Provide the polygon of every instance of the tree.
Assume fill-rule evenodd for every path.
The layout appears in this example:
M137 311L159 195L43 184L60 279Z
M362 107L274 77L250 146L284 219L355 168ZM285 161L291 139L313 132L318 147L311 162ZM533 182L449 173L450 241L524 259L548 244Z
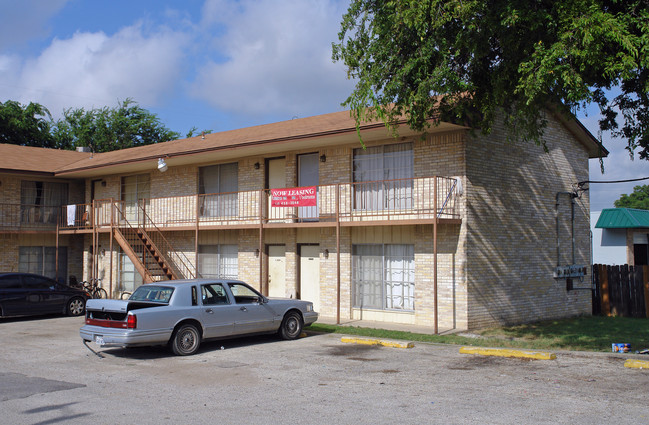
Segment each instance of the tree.
M115 108L105 108L86 110L84 108L68 109L64 112L64 117L58 121L53 131L54 137L61 143L76 147L84 146L89 147L95 152L103 152L163 142L179 138L180 134L170 130L164 126L156 115L140 107L131 99L126 99Z
M355 89L343 105L350 107L357 122L380 118L391 128L403 115L412 129L421 130L428 128L430 118L460 122L489 132L498 113L502 115L512 137L542 143L546 120L542 112L549 107L564 113L595 103L603 114L599 128L627 139L630 152L639 147L639 157L649 160L649 0L561 0L557 1L527 0L437 0L423 1L353 0L343 18L338 43L333 43L333 60L345 62L350 78L358 79ZM620 112L624 123L619 128L616 119Z
M0 104L0 143L4 143L28 146L51 148L63 148L56 141L50 132L53 124L51 115L47 108L37 103L30 102L28 105L22 105L18 102L10 100Z
M642 209L649 210L649 185L639 185L634 187L634 191L630 195L622 194L620 198L613 203L616 208L627 208Z

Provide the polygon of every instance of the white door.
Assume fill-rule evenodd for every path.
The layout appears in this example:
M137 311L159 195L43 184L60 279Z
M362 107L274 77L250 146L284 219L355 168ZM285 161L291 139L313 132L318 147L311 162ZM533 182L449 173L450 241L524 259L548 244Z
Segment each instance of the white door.
M319 183L319 158L317 153L308 154L298 155L298 186L302 187L309 186L317 186ZM303 221L316 221L318 218L318 206L312 206L310 207L298 207L298 217Z
M320 284L319 245L304 245L300 247L300 299L313 302L315 311L320 311Z
M272 245L268 247L268 259L269 263L268 286L269 289L268 294L269 297L287 297L286 291L285 272L285 245Z

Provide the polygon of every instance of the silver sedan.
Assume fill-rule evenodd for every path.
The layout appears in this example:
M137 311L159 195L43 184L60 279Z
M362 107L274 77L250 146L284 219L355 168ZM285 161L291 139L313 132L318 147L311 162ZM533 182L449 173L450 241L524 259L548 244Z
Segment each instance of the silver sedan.
M196 353L202 340L225 338L252 334L277 333L281 338L289 340L298 338L304 326L309 326L317 320L319 314L313 311L313 304L307 301L288 299L267 298L245 283L237 280L194 279L152 283L140 286L127 300L111 300L95 299L87 301L85 325L80 329L80 335L84 342L93 341L100 346L120 346L127 347L147 345L168 345L176 355L188 355Z

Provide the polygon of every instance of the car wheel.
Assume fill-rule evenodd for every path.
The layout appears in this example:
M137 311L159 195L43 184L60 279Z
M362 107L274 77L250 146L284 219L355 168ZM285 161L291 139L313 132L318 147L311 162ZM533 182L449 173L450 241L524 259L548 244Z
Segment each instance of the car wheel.
M279 333L282 338L286 340L293 340L299 337L302 332L303 324L301 316L297 312L293 311L286 314L279 329Z
M67 314L70 316L79 316L83 314L85 310L85 302L82 298L78 297L74 297L68 301L67 306Z
M176 330L172 337L171 348L174 354L183 356L194 354L198 349L200 345L200 334L195 325L185 324Z

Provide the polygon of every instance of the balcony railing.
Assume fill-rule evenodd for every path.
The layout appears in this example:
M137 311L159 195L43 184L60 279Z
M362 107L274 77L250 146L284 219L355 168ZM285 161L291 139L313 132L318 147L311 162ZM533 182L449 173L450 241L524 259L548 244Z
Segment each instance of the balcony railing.
M94 225L98 227L119 226L113 208L118 205L130 222L139 222L144 217L138 217L143 210L150 221L162 229L167 228L195 226L251 226L296 223L334 223L338 221L347 224L376 221L407 221L443 219L459 219L458 185L456 178L442 177L402 179L368 182L325 185L317 186L317 206L303 207L283 207L271 206L271 191L267 189L226 193L192 195L145 199L139 200L139 205L110 200L95 201L94 210L89 203L63 207L59 224L62 229L79 229L90 228Z
M57 206L29 205L20 204L0 204L0 230L9 231L49 230L55 230L57 225L60 221L61 208Z

